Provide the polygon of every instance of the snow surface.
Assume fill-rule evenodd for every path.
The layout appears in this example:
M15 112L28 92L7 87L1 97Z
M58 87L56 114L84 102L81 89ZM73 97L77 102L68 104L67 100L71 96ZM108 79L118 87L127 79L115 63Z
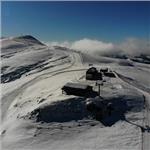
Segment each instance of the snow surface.
M123 59L111 57L105 57L98 55L94 55L65 48L57 47L49 47L43 44L31 36L24 36L22 37L3 39L1 55L2 59L2 81L1 85L2 89L1 112L2 120L1 133L2 149L11 150L79 150L142 150L149 150L150 148L149 142L150 138L149 130L150 122L149 110L150 110L150 65L141 63L135 62L130 59ZM61 88L68 82L88 84L94 87L94 91L98 91L98 87L95 85L95 81L85 81L85 72L89 67L89 63L99 69L103 67L107 67L115 73L116 78L103 77L105 81L103 86L101 86L101 96L106 103L110 102L114 105L114 110L111 116L106 115L102 120L96 120L91 113L86 110L86 104L87 98L62 94Z

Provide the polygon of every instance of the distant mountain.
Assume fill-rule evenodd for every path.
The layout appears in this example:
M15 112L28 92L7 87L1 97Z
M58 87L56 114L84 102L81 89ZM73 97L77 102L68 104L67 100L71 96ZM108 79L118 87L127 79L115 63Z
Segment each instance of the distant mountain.
M5 38L1 39L2 47L1 46L2 50L3 53L3 49L5 52L6 48L8 51L8 49L12 51L14 49L19 49L25 47L37 45L40 46L46 46L38 40L32 36L30 35L23 35L25 36L13 37L9 38Z

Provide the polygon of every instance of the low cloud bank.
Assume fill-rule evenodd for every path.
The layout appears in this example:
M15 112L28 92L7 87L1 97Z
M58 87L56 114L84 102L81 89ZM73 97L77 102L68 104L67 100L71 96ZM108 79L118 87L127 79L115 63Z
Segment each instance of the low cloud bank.
M59 46L66 47L72 49L73 49L86 53L98 55L109 56L123 56L125 55L138 56L142 54L146 55L150 55L150 41L146 40L143 40L134 38L130 38L119 44L118 45L110 42L104 42L102 41L85 38L80 40L72 42L67 41L61 42L47 42L46 44L50 46Z
M106 43L101 41L88 39L81 39L83 40L76 41L71 44L71 48L74 49L86 51L105 51L109 50L114 49L114 45L111 43Z
M130 38L128 39L119 45L118 46L119 49L124 51L126 53L130 55L135 55L133 56L138 55L144 54L145 55L150 55L150 41L148 40L144 40L132 38Z

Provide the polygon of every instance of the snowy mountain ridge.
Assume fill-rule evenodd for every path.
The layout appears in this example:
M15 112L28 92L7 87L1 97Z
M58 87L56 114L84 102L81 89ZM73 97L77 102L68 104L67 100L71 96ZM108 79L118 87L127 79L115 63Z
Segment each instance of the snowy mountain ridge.
M150 111L150 97L149 93L150 89L150 65L146 63L135 61L130 58L120 58L112 56L105 56L92 54L57 46L53 47L49 47L43 44L30 35L20 37L3 39L2 44L1 56L2 60L2 73L1 77L2 97L1 105L2 111L2 126L1 130L2 144L2 148L6 150L32 150L36 149L49 150L68 150L87 149L94 150L98 149L105 150L105 149L112 150L126 149L139 150L148 150L150 147L149 142ZM108 68L115 74L114 78L103 76L103 84L101 87L101 98L106 104L111 102L114 108L112 113L110 116L106 113L104 119L96 119L86 108L87 97L63 94L61 89L67 82L87 84L93 87L94 92L98 93L98 87L95 81L86 80L86 70L90 67L89 65L96 67L99 71L102 68ZM145 60L146 60L144 56L140 56Z

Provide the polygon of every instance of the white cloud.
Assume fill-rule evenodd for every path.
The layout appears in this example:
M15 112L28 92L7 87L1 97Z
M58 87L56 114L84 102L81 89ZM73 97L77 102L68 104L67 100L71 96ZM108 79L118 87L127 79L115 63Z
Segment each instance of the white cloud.
M67 41L61 42L54 41L50 42L42 42L49 46L60 46L70 48L71 46L71 42Z
M88 39L84 38L86 39L84 39L77 41L73 42L71 46L72 49L74 49L86 51L103 51L113 49L114 47L112 43L106 43L101 41Z
M87 53L102 55L121 55L119 54L136 55L145 54L150 55L150 45L149 41L133 38L129 38L123 42L119 44L114 44L110 42L105 42L93 39L84 38L84 39L79 40L72 42L67 41L61 42L47 42L46 44L50 46L60 46L69 48L81 51Z
M136 55L145 54L150 55L150 41L146 40L143 40L134 38L130 38L128 39L119 45L118 48L125 52L126 53L130 55Z
M101 41L90 39L85 38L80 40L72 42L67 41L61 42L48 42L44 43L50 46L59 46L66 47L72 49L73 49L84 52L88 53L103 52L108 51L114 49L114 45L112 43L108 43Z

